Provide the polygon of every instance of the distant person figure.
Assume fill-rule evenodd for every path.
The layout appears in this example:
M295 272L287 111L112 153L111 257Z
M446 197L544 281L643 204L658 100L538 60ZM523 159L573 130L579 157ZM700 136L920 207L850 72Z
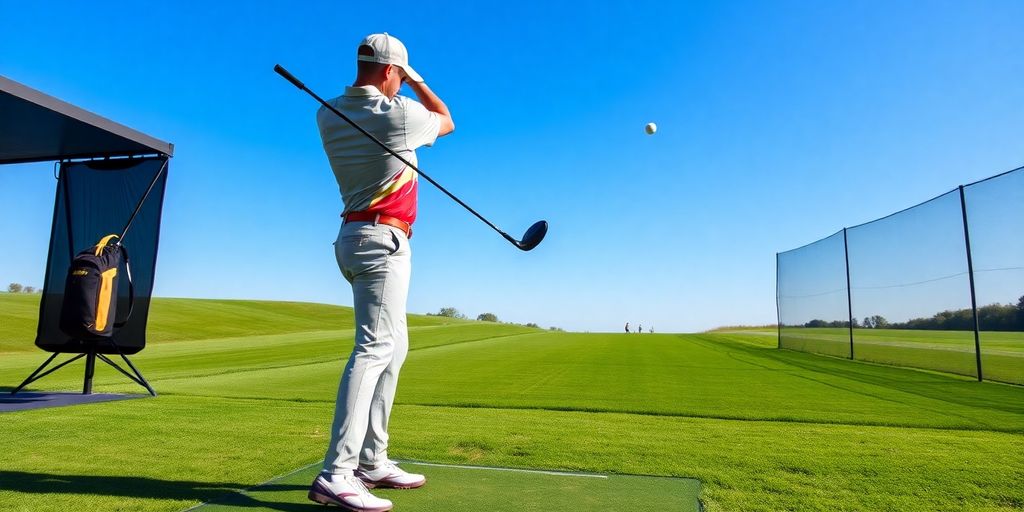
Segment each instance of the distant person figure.
M641 335L643 331L642 324L640 325L638 325L637 333L641 333Z
M654 332L653 326L649 328L649 333L653 334Z
M629 324L630 323L626 322L625 327L625 331L626 333L630 333L630 329Z

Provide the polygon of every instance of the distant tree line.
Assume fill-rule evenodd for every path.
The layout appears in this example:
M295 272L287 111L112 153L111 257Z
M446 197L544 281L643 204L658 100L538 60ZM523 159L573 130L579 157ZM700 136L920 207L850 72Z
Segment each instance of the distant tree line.
M859 323L855 318L852 326L864 328L908 329L919 330L974 330L973 314L970 308L955 310L946 310L927 318L916 318L903 322L891 322L879 315L866 317ZM978 308L978 321L981 328L987 331L1024 331L1024 296L1021 296L1016 304L992 304ZM849 328L849 321L827 321L815 319L804 324L803 327L818 327Z
M25 293L29 294L36 293L41 293L43 290L30 286L24 286L19 283L9 283L7 290L10 293Z
M437 314L427 313L428 316L436 316L459 319L466 319L466 316L453 307L442 307Z
M818 319L814 319L810 321L803 324L803 327L816 328L849 328L849 321L827 321ZM855 321L855 327L859 325Z
M776 324L770 324L750 325L739 324L735 325L725 325L716 327L704 332L730 331L728 330L758 329L775 329L779 326Z
M457 308L451 307L443 307L436 313L426 313L427 316L435 316L459 319L467 319L466 315L460 312ZM475 320L498 323L501 323L496 314L487 312L489 313L480 313ZM532 322L525 324L525 327L536 328L542 328L537 324ZM556 327L551 327L550 330L555 331L563 331L563 329ZM513 324L517 326L522 324Z

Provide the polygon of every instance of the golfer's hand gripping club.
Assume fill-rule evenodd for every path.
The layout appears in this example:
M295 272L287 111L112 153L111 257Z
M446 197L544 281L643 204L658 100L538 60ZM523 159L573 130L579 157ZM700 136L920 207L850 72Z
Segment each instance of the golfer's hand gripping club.
M390 154L402 162L463 207L501 235L507 240L521 250L528 251L534 248L543 240L548 228L547 222L542 220L535 223L528 229L522 240L517 240L498 228L492 223L447 190L407 160L386 145L306 87L302 82L284 68L278 64L274 66L274 71L300 89L306 92L324 106L373 141Z

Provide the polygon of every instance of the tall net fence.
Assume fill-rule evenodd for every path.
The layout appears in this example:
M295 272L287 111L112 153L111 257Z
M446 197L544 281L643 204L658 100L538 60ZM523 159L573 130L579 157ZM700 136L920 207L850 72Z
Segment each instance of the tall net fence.
M780 254L778 258L778 282L780 329L779 347L842 357L850 354L849 319L844 241L844 232L840 232L796 250Z
M777 291L780 347L846 358L949 372L984 379L1024 384L1024 167L957 189L893 215L841 231L819 241L777 255Z
M965 189L965 200L968 206L968 213L980 335L981 359L984 377L988 379L1019 383L1024 382L1024 270L1024 170L980 182ZM1013 302L1007 303L1009 297Z

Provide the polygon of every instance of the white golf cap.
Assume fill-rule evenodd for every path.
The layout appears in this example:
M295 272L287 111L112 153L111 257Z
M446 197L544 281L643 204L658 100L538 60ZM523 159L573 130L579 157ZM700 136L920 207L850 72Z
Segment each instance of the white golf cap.
M357 54L357 59L361 61L375 62L385 64L391 64L401 67L410 80L417 82L423 82L422 77L409 66L407 49L401 41L385 32L380 34L372 34L368 36L360 43L360 47L367 46L371 48L373 55L365 55Z

